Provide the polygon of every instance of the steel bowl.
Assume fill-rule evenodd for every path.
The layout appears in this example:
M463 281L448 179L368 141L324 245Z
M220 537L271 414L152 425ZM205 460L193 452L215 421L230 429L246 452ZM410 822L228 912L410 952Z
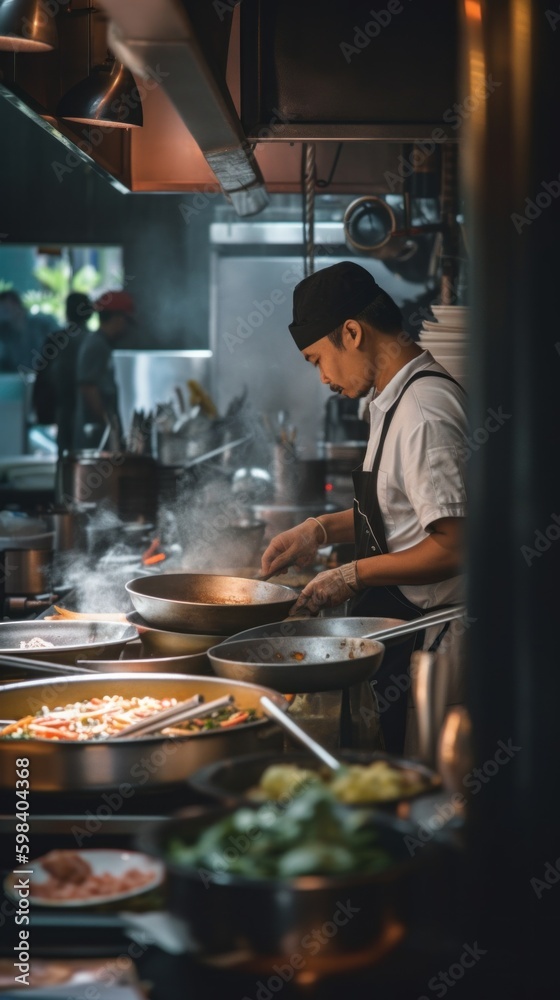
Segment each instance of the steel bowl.
M137 637L136 629L128 623L79 620L50 621L43 619L36 619L31 621L9 622L0 622L0 656L17 656L46 661L55 661L64 665L73 665L79 660L93 660L105 658L117 659L127 643ZM45 648L21 648L21 641L27 642L38 637L54 644Z
M261 777L267 768L273 765L292 764L318 773L326 770L319 760L305 751L290 751L278 754L269 752L215 761L190 776L189 783L197 792L225 806L253 805L260 801L248 793L258 786ZM441 779L437 773L417 761L413 761L381 752L368 752L348 750L339 750L336 755L342 763L366 765L378 760L386 761L400 771L406 772L423 782L423 788L411 795L402 795L389 799L378 800L367 804L377 808L398 810L401 817L406 810L400 808L401 804L405 805L421 796L432 793L441 787ZM364 808L363 803L356 808Z
M389 813L371 811L370 816L379 833L379 842L395 859L395 864L379 875L311 876L289 879L254 879L222 873L209 879L210 873L181 865L169 857L169 844L178 838L191 845L210 826L235 810L230 807L190 807L170 819L143 826L136 843L137 848L164 861L168 876L166 881L167 909L185 925L191 954L196 960L213 961L242 952L245 969L271 971L274 963L292 962L296 953L303 959L299 965L306 973L340 969L343 961L351 961L353 966L371 964L399 941L404 934L413 878L434 857L434 842L428 844L412 858L406 847L405 835L413 830L412 826ZM243 836L231 849L243 850ZM321 947L313 945L322 929Z

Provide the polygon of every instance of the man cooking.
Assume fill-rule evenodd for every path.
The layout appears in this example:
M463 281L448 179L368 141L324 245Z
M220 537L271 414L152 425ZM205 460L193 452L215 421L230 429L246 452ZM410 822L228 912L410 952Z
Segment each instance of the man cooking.
M124 338L134 324L135 305L132 298L126 291L111 291L104 294L92 307L99 313L99 327L97 331L88 333L80 347L77 360L76 375L78 395L76 427L74 443L76 448L98 448L101 443L110 450L117 451L122 447L122 429L118 407L118 391L114 373L112 351L118 342Z
M442 367L403 332L401 311L365 268L352 262L344 262L319 270L295 286L290 332L304 359L318 369L322 382L351 400L372 395L369 405L370 433L363 466L354 473L354 509L314 517L272 539L262 558L262 574L273 575L294 564L301 567L313 562L319 547L340 543L355 543L355 561L318 574L303 590L291 613L318 613L321 608L338 606L351 598L351 615L410 619L463 599L462 544L466 513L465 468L467 429L465 392ZM382 697L385 687L402 681L402 691L407 691L410 654L424 642L424 631L395 646L388 646L376 680L376 693ZM406 696L379 701L386 709L379 715L386 749L397 754L403 751L406 717ZM429 649L435 649L446 626L428 632Z

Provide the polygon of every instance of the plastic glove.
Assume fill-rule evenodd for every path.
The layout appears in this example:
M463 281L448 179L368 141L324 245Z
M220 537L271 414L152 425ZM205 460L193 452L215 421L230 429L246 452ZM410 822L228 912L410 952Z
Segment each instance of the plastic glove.
M324 544L324 534L320 525L314 519L308 519L300 524L281 533L273 538L262 556L261 574L269 576L274 575L293 565L302 568L313 563L320 545Z
M318 613L322 607L334 607L344 602L357 593L360 588L360 584L356 573L355 562L319 573L301 592L296 603L290 611L290 616L306 611L313 615Z

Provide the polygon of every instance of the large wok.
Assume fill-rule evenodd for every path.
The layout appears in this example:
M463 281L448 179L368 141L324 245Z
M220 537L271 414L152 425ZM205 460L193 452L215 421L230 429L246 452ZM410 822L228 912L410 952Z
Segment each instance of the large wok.
M306 637L327 637L332 636L344 638L358 638L403 624L405 620L399 619L376 617L361 618L349 617L325 617L291 618L245 630L224 640L225 643L248 639L291 638L299 636ZM405 641L406 635L400 639L396 638L394 642Z
M206 731L195 736L174 738L150 735L136 739L72 742L37 739L20 740L0 739L0 748L3 764L0 774L0 791L12 791L17 758L28 757L31 784L34 792L66 792L73 793L118 789L127 799L137 790L146 791L180 783L202 766L221 758L283 747L283 736L280 730L265 717L241 727ZM7 719L16 719L39 711L43 705L51 708L67 703L105 695L172 697L183 700L200 693L206 701L232 693L240 708L260 708L260 698L264 693L285 711L288 704L278 693L262 687L214 678L171 674L123 674L68 676L48 682L44 680L24 681L2 687L2 716Z
M284 693L301 693L339 690L361 682L372 676L381 664L385 650L383 645L377 641L358 638L329 638L297 636L291 639L255 639L224 643L210 648L206 653L217 676L253 683L259 683Z
M414 632L460 617L465 614L465 606L457 604L437 612L429 612L420 618L409 621L398 619L379 617L335 617L291 618L252 628L226 638L224 642L229 643L250 639L309 637L374 638L385 645L404 641Z
M165 630L148 625L139 613L135 611L127 614L127 619L136 628L143 647L147 655L160 657L193 655L205 653L207 649L226 638L208 634L187 633L174 630Z
M208 574L163 574L165 575L134 579L125 586L135 608L148 623L159 628L179 631L231 635L243 629L268 623L286 615L295 602L297 596L291 588L256 580Z
M383 658L385 648L383 644L385 637L404 637L434 625L438 625L462 616L465 612L464 605L455 605L446 609L428 614L420 618L377 631L374 638L365 635L361 638L335 634L328 636L299 634L278 638L254 638L244 639L237 636L208 650L207 654L214 671L218 676L266 685L285 693L303 693L341 689L368 679L378 668ZM293 621L295 628L308 625L307 621ZM336 619L323 619L333 623Z
M11 622L0 622L0 656L17 656L69 665L73 665L80 659L118 658L127 642L137 638L137 630L129 623L75 620L48 621L43 619L36 619L31 621ZM54 644L45 648L22 649L19 643L38 637Z

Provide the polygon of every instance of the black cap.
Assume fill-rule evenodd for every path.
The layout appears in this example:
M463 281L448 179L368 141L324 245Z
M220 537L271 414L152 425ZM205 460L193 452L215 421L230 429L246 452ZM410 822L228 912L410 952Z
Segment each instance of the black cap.
M300 351L308 347L340 326L344 321L357 315L375 299L380 289L372 275L363 267L350 261L344 261L320 270L305 278L295 287L293 297L293 321L289 325L289 329L296 344Z

